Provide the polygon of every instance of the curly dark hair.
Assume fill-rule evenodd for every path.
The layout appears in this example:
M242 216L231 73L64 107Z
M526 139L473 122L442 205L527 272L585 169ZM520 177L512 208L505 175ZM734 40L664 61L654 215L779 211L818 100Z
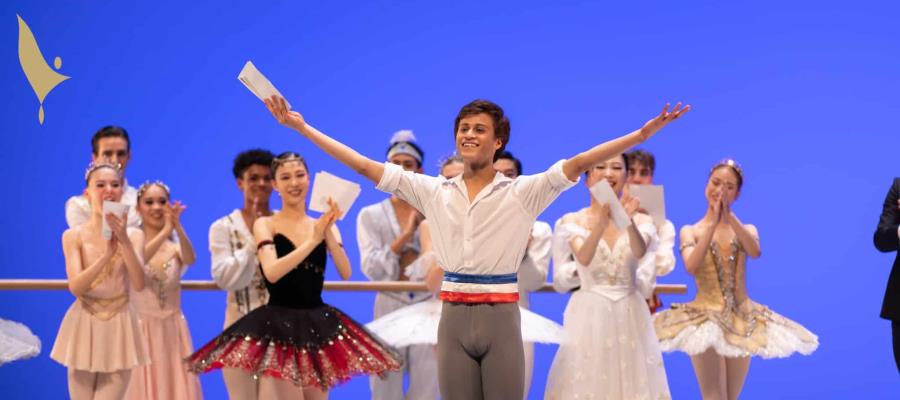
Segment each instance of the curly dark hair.
M234 159L232 171L236 179L240 179L246 170L253 165L259 165L271 168L272 162L274 158L274 154L268 150L260 149L251 149L239 153Z

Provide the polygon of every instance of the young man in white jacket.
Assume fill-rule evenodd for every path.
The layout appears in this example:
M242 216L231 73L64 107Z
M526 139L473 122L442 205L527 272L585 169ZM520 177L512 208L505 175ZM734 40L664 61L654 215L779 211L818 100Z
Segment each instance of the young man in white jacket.
M274 155L267 150L255 149L242 152L234 159L233 172L237 186L243 195L243 207L213 222L209 230L209 247L211 255L211 274L218 287L228 291L226 306L224 327L227 327L254 309L268 302L268 293L261 275L256 252L256 245L252 232L253 224L258 217L273 215L268 203L273 189L271 167ZM251 373L233 368L224 368L223 375L230 399L258 399L258 379L254 379Z

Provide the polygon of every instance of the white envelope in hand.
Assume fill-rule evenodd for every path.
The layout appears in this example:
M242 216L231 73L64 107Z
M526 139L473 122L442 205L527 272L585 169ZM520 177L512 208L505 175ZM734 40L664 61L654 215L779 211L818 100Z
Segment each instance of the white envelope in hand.
M128 205L121 203L109 201L104 201L102 205L102 212L103 216L102 221L102 235L105 240L110 240L112 236L112 232L110 227L107 222L106 215L112 213L125 222L124 219L127 214L129 207Z
M666 219L664 199L664 193L663 186L659 185L629 185L629 194L639 199L641 208L647 211L652 218L655 225L662 225Z
M254 65L251 61L247 61L240 73L238 79L254 94L261 100L267 99L274 95L284 97L274 86ZM290 103L285 100L289 111L291 108Z
M312 192L309 207L310 210L326 213L329 209L327 201L329 197L341 208L342 215L338 218L342 220L346 215L359 195L361 191L360 185L354 182L342 179L327 172L322 171L315 174Z
M618 229L625 229L630 223L630 219L617 196L609 184L607 180L602 180L590 187L590 191L593 197L601 204L609 204L612 220Z

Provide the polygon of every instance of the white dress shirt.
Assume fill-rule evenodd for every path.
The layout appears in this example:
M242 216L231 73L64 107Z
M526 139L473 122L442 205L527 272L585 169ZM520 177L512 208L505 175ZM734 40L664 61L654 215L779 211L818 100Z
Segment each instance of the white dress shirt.
M91 218L92 210L89 200L83 195L77 195L69 198L65 204L65 215L67 224L69 228L73 228L88 222ZM131 186L125 181L124 191L121 200L122 203L129 206L127 224L128 227L139 227L141 220L136 208L137 198L137 189Z
M386 163L383 176L377 186L379 190L396 195L421 212L430 222L430 232L438 265L445 271L473 275L495 275L516 273L525 255L529 233L538 215L563 191L575 185L562 172L562 159L544 172L533 175L524 175L512 180L497 172L493 181L480 191L473 201L469 201L467 188L461 174L451 179L427 176L406 171L394 164Z

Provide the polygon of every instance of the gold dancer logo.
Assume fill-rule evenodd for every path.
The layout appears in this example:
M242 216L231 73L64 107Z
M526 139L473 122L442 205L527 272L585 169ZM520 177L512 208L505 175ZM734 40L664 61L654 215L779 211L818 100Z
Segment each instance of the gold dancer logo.
M37 96L40 103L40 106L38 115L40 124L44 123L44 115L43 102L49 92L63 81L70 78L55 71L47 64L39 48L33 33L23 19L17 13L19 31L18 46L18 51L20 63L29 83ZM59 70L62 65L62 61L59 56L54 59L54 67Z

